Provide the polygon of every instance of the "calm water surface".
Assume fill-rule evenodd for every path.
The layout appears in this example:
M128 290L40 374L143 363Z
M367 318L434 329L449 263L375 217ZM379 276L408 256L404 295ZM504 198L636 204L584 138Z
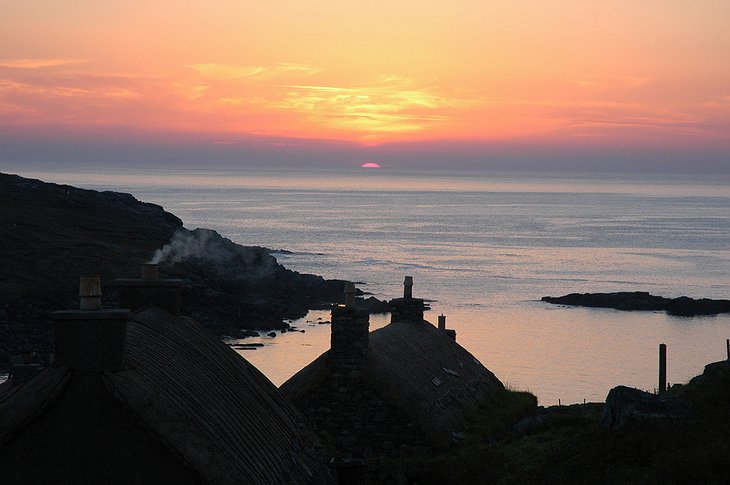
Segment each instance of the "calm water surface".
M89 188L131 192L139 199L157 203L182 218L187 228L210 227L239 243L294 251L276 256L287 268L365 283L359 286L381 298L401 296L403 275L415 276L414 295L434 300L428 319L434 322L438 313L446 313L448 326L457 329L459 341L509 386L534 392L543 404L601 401L612 386L623 384L651 390L657 386L657 346L664 341L668 346L668 381L680 383L701 372L704 364L725 358L725 339L730 337L730 316L679 318L659 313L637 313L552 306L539 302L540 297L572 292L638 290L666 296L730 298L730 180L677 177L654 178L522 176L350 170L337 173L316 171L276 172L254 171L162 171L86 172L78 170L20 171L22 175ZM240 352L278 385L329 347L329 326L316 323L330 319L326 313L314 312L296 324L307 332L260 338L265 348ZM387 324L387 315L371 318L373 328Z

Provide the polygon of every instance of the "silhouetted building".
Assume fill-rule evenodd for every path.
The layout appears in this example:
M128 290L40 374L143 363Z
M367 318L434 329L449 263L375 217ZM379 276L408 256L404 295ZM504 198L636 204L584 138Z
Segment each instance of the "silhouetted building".
M82 311L56 312L56 362L22 385L11 380L0 386L0 484L52 483L57 484L147 484L293 484L332 483L332 478L320 454L318 438L305 426L300 412L254 367L195 322L153 306L131 313L126 310L100 310L98 280L82 286Z
M324 442L330 444L341 467L339 475L350 474L348 479L375 482L387 478L388 473L395 479L400 458L427 458L441 445L459 437L464 428L465 412L476 407L480 400L488 398L490 394L503 389L502 383L447 332L438 329L423 319L424 300L412 298L407 278L403 298L392 300L391 305L395 306L393 322L368 334L369 316L354 309L352 284L346 285L346 306L332 309L331 348L283 384L280 388L304 413Z

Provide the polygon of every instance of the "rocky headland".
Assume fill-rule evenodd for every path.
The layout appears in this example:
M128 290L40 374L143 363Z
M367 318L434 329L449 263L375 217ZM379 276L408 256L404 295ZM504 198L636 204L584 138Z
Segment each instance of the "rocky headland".
M616 292L612 293L574 293L558 297L544 296L541 301L554 304L600 308L608 308L626 311L666 311L669 315L682 316L713 315L723 313L730 313L730 300L695 299L684 296L676 298L668 298L652 295L647 292Z
M113 285L115 278L139 278L142 263L152 260L159 263L162 277L186 279L189 283L184 289L182 312L198 320L216 333L234 334L244 329L274 329L287 327L285 320L303 317L309 309L325 308L343 298L343 281L292 271L279 264L269 248L240 246L209 229L187 230L180 219L158 205L140 201L129 194L88 190L0 173L0 337L0 362L13 353L51 351L52 326L46 315L48 310L71 309L78 306L78 279L81 274L99 274L102 279L105 307L116 307L118 296ZM371 311L385 311L379 300L363 300Z

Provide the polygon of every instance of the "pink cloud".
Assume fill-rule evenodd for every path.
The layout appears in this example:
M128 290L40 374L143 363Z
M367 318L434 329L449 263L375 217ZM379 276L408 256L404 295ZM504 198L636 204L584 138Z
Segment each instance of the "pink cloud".
M89 60L72 58L48 58L46 59L22 59L0 60L0 67L15 69L42 69L51 67L55 67L89 62Z

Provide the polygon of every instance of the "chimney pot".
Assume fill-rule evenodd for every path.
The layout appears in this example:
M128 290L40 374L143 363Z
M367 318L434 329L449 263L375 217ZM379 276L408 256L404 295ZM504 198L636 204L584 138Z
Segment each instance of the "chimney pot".
M405 276L404 283L404 298L412 298L413 277L411 276Z
M101 280L99 275L83 275L80 279L80 310L74 310L53 312L49 315L55 322L55 363L60 366L91 371L120 370L124 368L127 323L130 316L129 310L101 310Z
M345 304L346 308L354 308L355 304L355 286L353 282L345 282L344 290L345 292Z
M442 314L438 316L438 329L442 331L445 331L446 329L446 319L445 315Z
M82 275L80 278L79 294L80 298L80 310L101 310L101 297L102 293L101 286L101 280L99 275Z
M159 265L152 263L143 263L142 280L157 280L160 278L159 269Z

